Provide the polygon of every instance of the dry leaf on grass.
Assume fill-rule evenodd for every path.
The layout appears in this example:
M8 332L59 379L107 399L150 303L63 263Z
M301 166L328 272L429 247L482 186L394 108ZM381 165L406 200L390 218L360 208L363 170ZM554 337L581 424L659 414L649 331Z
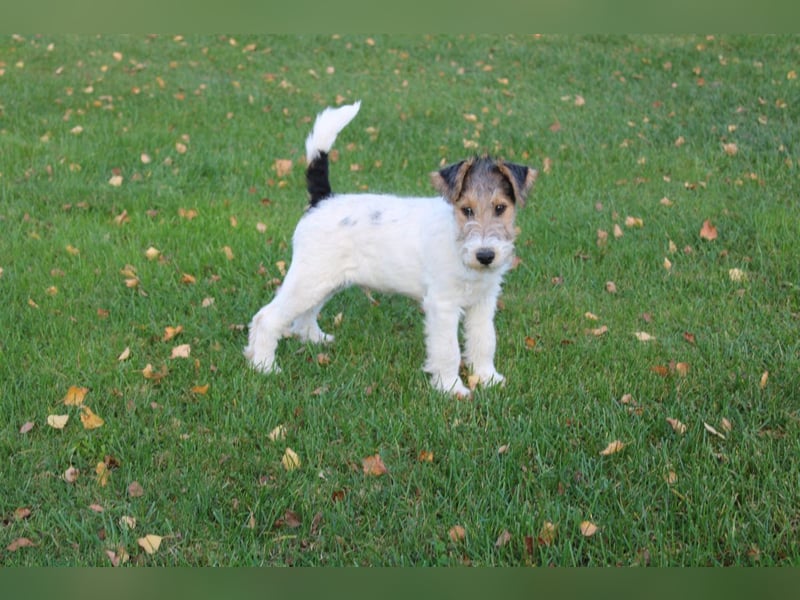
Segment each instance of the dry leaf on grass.
M614 440L608 444L606 448L600 451L600 455L605 456L611 455L616 453L622 450L625 446L627 445L618 440Z
M19 431L20 434L26 434L34 428L35 424L34 422L28 421L22 425Z
M379 454L376 453L375 455L369 456L362 459L362 469L365 475L380 476L388 472L388 470Z
M63 429L67 423L69 419L69 415L65 414L63 415L48 415L46 421L49 426L56 429Z
M7 551L12 552L16 552L18 549L26 547L34 547L37 545L27 537L21 537L14 540L6 547Z
M164 333L162 337L162 341L169 341L175 337L183 331L183 325L179 325L174 327L172 326L166 326L164 329Z
M128 494L130 498L140 497L144 495L144 491L142 486L136 481L132 481L129 485L127 489Z
M682 435L687 431L687 426L683 423L677 419L668 417L667 416L666 420L670 425L674 431L680 435Z
M464 527L460 525L453 525L448 532L449 538L455 543L465 540L466 532Z
M712 224L710 220L705 220L703 224L699 233L700 237L708 241L712 241L717 238L718 234L717 228Z
M512 538L512 534L508 530L504 530L498 537L495 543L495 547L499 548L506 546L510 542Z
M593 523L589 521L583 521L580 525L580 530L581 534L585 537L590 537L596 534L599 528Z
M63 478L65 482L70 483L75 483L75 482L79 476L80 472L79 470L72 466L69 466L63 474Z
M273 442L278 441L285 439L286 435L286 427L283 425L277 425L268 435L268 439Z
M149 555L151 555L158 551L163 538L160 536L153 534L149 534L137 540L138 545Z
M70 386L63 400L63 404L69 406L82 406L85 397L89 390L85 387L74 386Z
M642 342L649 342L655 340L655 336L643 331L638 331L633 333L637 339Z
M174 347L171 352L170 359L181 358L190 358L191 348L190 344L183 344Z
M707 423L703 423L705 429L710 433L724 440L726 439L724 435L716 430L716 429Z
M82 406L81 409L80 419L85 429L89 430L99 428L104 424L104 420L96 414L87 406Z
M538 535L537 542L541 545L546 546L550 546L554 542L556 534L556 529L555 525L551 522L545 520Z
M299 456L291 448L287 447L281 460L281 464L286 471L293 471L301 466L301 462Z

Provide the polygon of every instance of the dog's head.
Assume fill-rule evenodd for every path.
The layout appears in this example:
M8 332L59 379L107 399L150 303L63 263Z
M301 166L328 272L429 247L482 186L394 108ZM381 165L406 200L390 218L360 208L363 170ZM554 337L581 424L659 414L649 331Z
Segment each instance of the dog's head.
M432 183L439 193L452 204L459 229L459 240L462 246L462 260L466 266L476 269L496 269L510 266L513 255L513 244L516 236L515 219L517 209L523 206L539 172L529 167L486 157L467 159L431 173Z

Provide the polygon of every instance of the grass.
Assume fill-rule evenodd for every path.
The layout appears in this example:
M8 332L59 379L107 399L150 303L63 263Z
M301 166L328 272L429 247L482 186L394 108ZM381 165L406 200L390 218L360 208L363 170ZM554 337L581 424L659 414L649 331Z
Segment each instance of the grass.
M0 478L0 562L5 565L107 565L127 552L129 565L795 565L800 563L800 280L798 36L770 36L493 36L240 36L14 36L0 40L0 304ZM423 374L422 315L409 299L377 295L376 307L358 290L343 292L322 311L322 326L336 332L337 344L321 350L289 339L279 348L282 375L266 378L248 370L241 355L248 319L274 292L280 261L291 261L290 235L304 208L303 143L314 114L327 105L361 98L361 115L339 138L333 187L428 195L427 173L441 163L484 150L543 170L520 220L519 267L508 276L498 317L498 366L509 384L460 402L432 392ZM70 386L87 387L85 403L105 421L101 428L83 429L79 409L61 403ZM378 453L389 470L379 478L362 473L362 459ZM301 467L287 472L280 462L287 446L300 456ZM164 538L150 555L136 541L150 533ZM45 424L50 414L71 415L62 431ZM718 229L713 242L698 236L705 219ZM99 462L112 466L105 486L94 472ZM179 344L190 344L190 358L169 358ZM614 439L626 445L612 456L599 454ZM279 177L275 160L293 160L291 172ZM157 380L142 376L147 364L168 374ZM274 443L267 435L281 424L287 438ZM591 538L580 534L584 520L599 527ZM668 416L687 425L683 435L669 427ZM72 484L63 480L70 465L81 472ZM448 532L462 525L465 538L454 542ZM637 330L656 336L650 343L637 340ZM183 331L164 342L166 326ZM144 255L151 245L161 253L154 261ZM542 532L547 521L555 526L554 539ZM642 219L642 226L625 226L627 216ZM585 333L604 324L604 336ZM13 550L21 537L34 544Z

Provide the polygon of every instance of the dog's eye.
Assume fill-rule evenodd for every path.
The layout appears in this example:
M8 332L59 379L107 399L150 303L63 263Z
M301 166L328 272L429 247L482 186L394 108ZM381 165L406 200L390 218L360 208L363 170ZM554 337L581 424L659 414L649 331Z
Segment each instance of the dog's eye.
M474 217L474 212L472 208L467 206L461 208L461 212L465 217L470 218Z
M508 205L504 204L496 204L494 208L495 215L498 216L502 215L505 211Z

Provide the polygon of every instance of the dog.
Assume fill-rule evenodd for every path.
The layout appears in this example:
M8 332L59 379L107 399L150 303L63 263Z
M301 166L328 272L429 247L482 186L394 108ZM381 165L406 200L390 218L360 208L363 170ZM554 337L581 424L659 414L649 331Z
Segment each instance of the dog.
M361 101L320 112L306 141L306 175L309 203L294 232L292 263L272 301L260 309L251 320L244 356L256 370L266 373L279 372L274 356L280 337L293 335L308 342L329 343L335 338L321 330L316 318L326 301L337 292L354 284L375 291L404 294L420 302L425 316L426 370L435 389L467 398L471 393L460 377L459 323L463 320L464 360L478 384L489 386L506 381L493 365L496 343L494 316L503 278L514 262L515 214L522 207L537 176L536 169L483 156L463 160L431 173L432 183L440 197L403 197L373 193L333 194L329 179L329 154L337 136L358 113Z

